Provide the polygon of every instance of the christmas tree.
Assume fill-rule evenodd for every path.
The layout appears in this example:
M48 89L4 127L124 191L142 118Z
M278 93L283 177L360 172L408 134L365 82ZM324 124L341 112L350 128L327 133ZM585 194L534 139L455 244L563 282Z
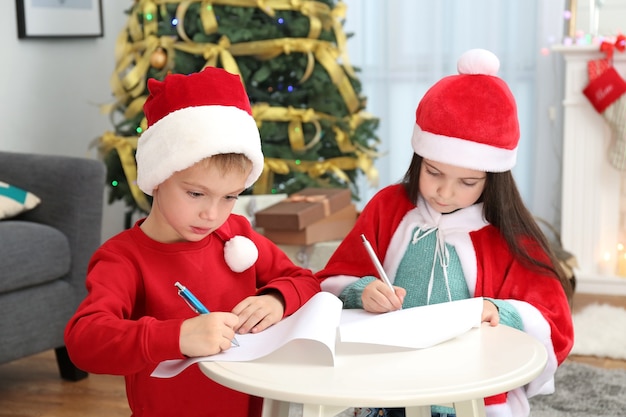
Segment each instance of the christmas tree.
M147 126L142 108L148 94L147 79L154 78L161 80L169 73L193 73L209 66L218 66L241 76L252 105L253 114L260 131L265 162L263 175L247 194L293 193L307 187L350 187L354 196L358 195L357 176L364 173L373 185L377 181L377 173L373 165L378 141L375 132L379 121L365 112L365 100L361 93L361 85L348 60L346 46L347 37L343 30L345 3L333 0L263 0L190 0L178 2L167 0L136 0L128 12L128 23L118 38L115 52L116 66L111 82L115 102L108 108L115 132L106 132L98 139L98 148L108 168L109 203L123 199L130 214L150 211L150 200L136 185L136 163L134 157L138 138Z

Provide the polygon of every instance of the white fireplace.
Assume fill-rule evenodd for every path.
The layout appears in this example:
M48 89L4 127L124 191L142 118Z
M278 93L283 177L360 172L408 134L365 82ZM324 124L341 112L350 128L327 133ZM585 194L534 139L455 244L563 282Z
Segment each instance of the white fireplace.
M622 183L626 175L613 168L608 161L607 154L611 138L610 129L600 114L596 112L582 92L588 82L587 61L603 58L597 46L562 46L554 46L554 51L564 57L565 63L563 151L561 233L563 246L577 257L579 265L577 292L626 295L626 278L617 275L618 252L617 248L619 243L626 245L623 223L624 216L620 213L626 209L626 202L623 196ZM626 78L626 53L615 53L614 65L622 77Z

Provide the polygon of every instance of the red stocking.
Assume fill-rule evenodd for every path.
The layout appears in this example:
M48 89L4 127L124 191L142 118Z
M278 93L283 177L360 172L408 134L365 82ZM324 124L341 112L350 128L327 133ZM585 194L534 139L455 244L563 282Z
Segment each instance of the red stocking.
M608 151L608 159L612 166L621 171L626 171L626 83L606 58L601 60L590 61L588 65L588 70L590 82L583 91L594 107L603 117L608 124L611 130L612 136L611 144Z

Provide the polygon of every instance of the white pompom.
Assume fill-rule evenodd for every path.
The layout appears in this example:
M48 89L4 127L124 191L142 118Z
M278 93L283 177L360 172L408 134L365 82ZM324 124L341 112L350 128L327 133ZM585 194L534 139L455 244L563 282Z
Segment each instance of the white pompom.
M464 53L459 59L457 63L457 69L460 74L474 75L479 74L495 76L498 72L500 66L500 62L496 55L489 51L484 49L471 49Z
M249 239L243 236L235 236L226 243L224 249L224 257L227 264L233 272L243 272L254 264L258 258L258 249L254 243Z

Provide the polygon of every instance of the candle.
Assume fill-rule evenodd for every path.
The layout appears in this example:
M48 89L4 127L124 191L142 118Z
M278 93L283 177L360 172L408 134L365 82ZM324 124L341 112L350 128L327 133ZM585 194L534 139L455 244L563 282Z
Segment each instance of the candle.
M616 268L614 262L613 257L611 253L607 251L603 255L601 260L599 264L599 270L602 275L609 275L611 276L615 274L615 270Z
M626 277L626 253L623 253L619 255L618 260L617 271L617 275L621 277Z

